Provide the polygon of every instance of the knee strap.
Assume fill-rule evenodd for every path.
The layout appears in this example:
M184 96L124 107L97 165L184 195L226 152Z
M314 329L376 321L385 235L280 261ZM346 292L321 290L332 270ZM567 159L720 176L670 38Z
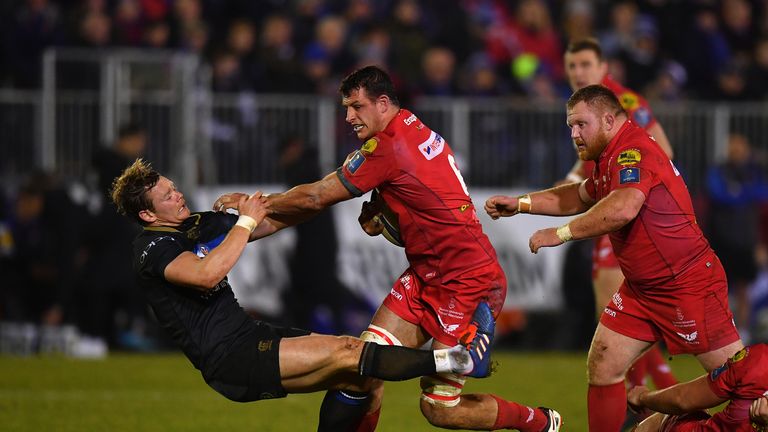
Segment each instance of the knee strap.
M381 327L370 324L366 330L362 332L360 338L364 341L373 342L380 345L385 345L402 346L402 344L392 333Z
M453 407L459 404L463 386L466 380L463 376L455 374L437 374L430 376L422 377L420 383L422 390L421 399L433 405L444 407Z

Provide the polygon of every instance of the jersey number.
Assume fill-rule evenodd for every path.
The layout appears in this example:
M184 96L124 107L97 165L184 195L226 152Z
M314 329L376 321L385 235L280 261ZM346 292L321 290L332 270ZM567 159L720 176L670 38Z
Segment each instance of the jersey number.
M469 193L467 187L463 178L457 166L456 167L455 159L453 155L449 154L448 156L448 160L450 165L456 176L464 192L469 197Z

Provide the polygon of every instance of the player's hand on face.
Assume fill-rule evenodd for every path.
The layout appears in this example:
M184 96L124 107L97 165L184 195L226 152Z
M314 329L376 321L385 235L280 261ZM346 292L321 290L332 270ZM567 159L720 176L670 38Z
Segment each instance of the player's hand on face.
M636 412L640 411L643 407L639 399L650 390L644 386L635 386L628 391L627 397L627 401L630 409Z
M517 197L499 195L490 197L486 200L484 208L486 212L494 221L500 217L505 217L512 216L518 213L517 209L518 207L518 201Z
M563 243L561 239L557 235L557 228L547 228L535 232L529 239L529 247L532 253L536 254L540 248L557 246Z
M362 206L358 221L363 230L370 236L375 236L380 234L384 231L384 226L379 219L379 215L381 214L381 210L378 205L369 201L365 201Z
M214 202L213 207L213 211L224 212L228 209L232 209L239 210L238 206L241 201L241 198L248 198L249 194L239 193L236 192L222 195Z
M763 428L768 427L768 396L763 396L755 400L754 400L750 407L749 413L751 421L757 425L763 427Z
M241 194L237 206L240 215L246 215L251 217L256 221L257 225L261 223L267 214L267 208L266 199L261 195L263 195L261 191L256 191L253 195Z

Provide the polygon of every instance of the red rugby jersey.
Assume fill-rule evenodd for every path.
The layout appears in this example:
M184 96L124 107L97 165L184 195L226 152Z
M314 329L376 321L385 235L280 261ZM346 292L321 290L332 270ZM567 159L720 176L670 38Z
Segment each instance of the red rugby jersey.
M624 275L629 282L644 287L668 287L673 278L683 273L701 258L712 252L709 245L697 223L687 186L672 162L648 134L631 120L627 120L617 134L600 154L597 167L586 183L588 193L596 200L600 200L616 189L631 187L644 192L646 199L636 218L616 232L610 233L611 242Z
M337 172L343 184L354 196L359 196L377 187L386 203L397 215L408 261L416 273L426 282L436 278L442 283L461 278L462 273L497 262L495 250L484 233L450 147L440 135L430 129L408 110L401 109L384 130L366 142Z
M709 373L709 385L711 389L717 396L731 400L724 410L715 414L708 423L715 427L715 430L727 432L753 431L749 417L749 408L753 400L768 392L768 344L757 344L745 348L737 353L722 366Z
M611 90L617 97L621 105L627 113L628 117L641 127L646 130L650 129L657 122L646 99L635 92L623 86L613 79L607 74L600 83ZM593 161L583 161L579 174L583 178L590 176L595 165Z

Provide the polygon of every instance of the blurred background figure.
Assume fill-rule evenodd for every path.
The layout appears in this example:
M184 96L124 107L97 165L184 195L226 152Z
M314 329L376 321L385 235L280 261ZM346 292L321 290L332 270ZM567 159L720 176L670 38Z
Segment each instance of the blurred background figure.
M707 190L709 198L709 237L713 248L722 261L727 275L735 321L743 340L749 341L750 305L748 291L749 285L755 280L757 273L756 254L758 250L760 235L760 205L768 200L768 184L765 173L766 167L760 164L752 157L749 139L744 135L734 132L729 136L726 161L710 169L707 179Z
M337 275L338 238L333 212L326 209L309 220L294 227L296 231L296 241L294 253L289 259L291 283L285 294L287 320L286 324L320 333L335 334L358 334L364 329L373 310L366 307L339 279ZM316 149L309 146L303 138L298 136L290 136L283 140L281 147L280 164L288 187L315 181L321 176Z
M147 146L147 134L143 127L134 123L128 123L119 128L116 140L110 147L98 147L93 154L93 172L96 178L92 219L82 235L87 256L84 265L84 270L76 298L78 313L77 323L80 330L90 337L103 341L112 349L142 350L152 348L147 336L147 326L145 302L133 276L131 264L132 242L140 230L129 219L119 215L108 194L114 179L137 158L144 156Z

